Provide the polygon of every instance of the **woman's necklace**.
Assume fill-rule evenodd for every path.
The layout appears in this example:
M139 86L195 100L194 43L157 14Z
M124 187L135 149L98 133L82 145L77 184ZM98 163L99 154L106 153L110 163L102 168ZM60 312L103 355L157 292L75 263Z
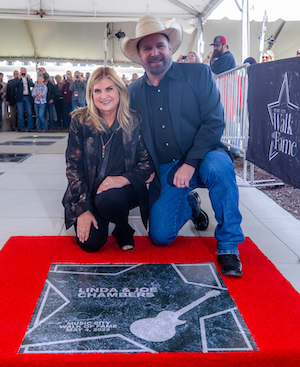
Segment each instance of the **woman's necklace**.
M105 145L102 137L102 135L100 135L100 137L102 145L102 159L103 159L105 155L105 151L106 147L110 142L112 139L114 135L114 132L112 132L112 134L110 138L109 139Z

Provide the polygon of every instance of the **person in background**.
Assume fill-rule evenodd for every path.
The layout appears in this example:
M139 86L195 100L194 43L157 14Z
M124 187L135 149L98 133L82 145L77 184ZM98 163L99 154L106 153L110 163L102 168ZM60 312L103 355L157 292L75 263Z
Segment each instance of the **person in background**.
M4 73L0 73L0 130L1 132L2 123L2 119L5 115L6 107L6 98L7 82L6 84L3 80Z
M72 92L70 89L70 84L72 79L72 75L71 71L68 70L65 76L64 76L62 92L63 92L63 114L64 112L63 123L64 129L65 131L69 131L69 127L71 118L70 115L72 111Z
M220 35L215 37L213 43L210 45L215 47L211 58L211 62L210 66L213 74L215 76L225 72L232 69L236 67L235 59L231 52L228 50L228 46L226 38ZM231 146L230 150L232 154L233 158L240 158L240 151L232 147ZM237 131L236 125L234 121L228 121L232 126L233 131Z
M262 60L263 63L273 61L275 60L275 58L274 54L272 50L269 50L265 51L263 55Z
M1 83L0 84L0 130L1 132L2 124L2 97L3 93L2 91L3 87ZM1 72L0 75L1 80L3 75Z
M130 84L125 75L126 74L123 74L122 79L123 83L124 81L125 86L128 86Z
M258 63L257 62L253 57L249 57L245 59L243 63L244 64L249 63L250 65Z
M129 98L127 89L121 79L112 68L101 67L92 72L86 93L87 107L80 108L73 111L66 154L68 187L63 199L66 227L75 226L78 244L84 251L93 252L98 250L106 243L108 234L108 226L111 221L116 226L112 233L122 250L130 250L134 248L133 230L128 221L129 210L139 205L143 222L146 226L148 215L148 192L146 186L146 181L155 169L144 145L140 130L139 117L135 112L129 109Z
M42 75L38 75L37 82L34 87L32 91L32 96L34 99L34 106L37 119L37 127L38 131L44 132L47 130L47 126L45 117L45 113L47 102L47 92L48 88L47 87L44 83L44 79Z
M55 86L55 90L56 92L54 102L55 107L57 115L57 126L56 126L58 129L62 129L63 127L63 84L61 80L61 76L60 75L56 75L55 78L56 83Z
M13 73L14 78L8 81L7 85L6 98L6 103L9 107L10 115L10 120L12 132L13 131L17 130L17 109L15 91L15 84L16 82L19 78L19 73L16 69Z
M213 43L210 45L215 47L212 55L211 57L215 60L211 65L211 69L214 75L217 75L229 70L230 70L236 67L236 65L235 60L233 55L228 49L227 41L225 37L224 37L220 35L215 37Z
M14 87L15 91L15 98L18 110L18 117L20 125L21 132L25 132L25 128L24 107L26 111L28 128L28 132L31 132L33 128L32 105L31 89L34 85L33 81L27 73L26 68L22 67L20 71L19 77L16 79Z
M86 90L86 81L83 80L83 74L80 74L79 71L75 71L74 76L70 82L70 91L72 91L72 109L73 111L78 108L80 107L84 107L86 104L85 94Z
M197 227L202 221L199 196L194 189L204 184L209 189L209 194L218 224L215 231L218 246L217 259L221 266L221 272L226 275L235 276L242 276L242 265L238 256L238 244L245 240L240 226L242 218L238 208L239 199L233 163L230 158L228 150L220 141L224 128L224 113L220 98L220 94L209 68L201 63L192 63L184 64L172 62L172 55L179 47L182 41L182 29L178 23L173 23L167 30L158 19L151 15L147 15L140 18L136 27L136 38L124 37L121 44L122 53L131 61L142 65L145 70L145 75L127 88L130 96L131 107L140 113L142 120L142 129L146 146L156 166L156 175L150 186L149 236L156 246L164 246L173 242L186 222L191 219Z
M196 51L190 51L187 56L187 61L185 62L192 63L200 63L200 58Z
M56 94L55 86L53 84L50 80L49 74L48 73L44 73L44 83L47 87L48 88L47 93L47 98L46 111L48 112L49 120L49 124L48 128L49 130L53 130L54 126L54 121L53 110L54 102Z
M89 79L91 74L89 73L91 72L86 72L86 81L87 83Z
M184 56L182 55L179 56L177 60L177 62L195 63L200 63L200 58L196 51L190 51L186 57L184 59Z
M135 82L138 78L138 74L137 73L133 73L132 76L131 83Z
M299 48L296 53L296 57L300 57L300 48Z

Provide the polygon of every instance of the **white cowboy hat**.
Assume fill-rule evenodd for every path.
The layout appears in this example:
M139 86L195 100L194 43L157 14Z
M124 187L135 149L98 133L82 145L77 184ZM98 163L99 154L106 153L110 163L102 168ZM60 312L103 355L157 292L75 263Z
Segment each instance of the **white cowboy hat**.
M170 28L165 29L162 23L155 17L151 15L145 15L138 20L136 28L136 38L132 38L126 37L122 40L121 47L122 52L127 58L136 63L141 64L140 59L138 54L137 45L140 40L145 37L154 34L158 33L166 35L169 39L170 44L172 48L172 54L178 49L182 41L182 30L181 26L177 23L173 23Z

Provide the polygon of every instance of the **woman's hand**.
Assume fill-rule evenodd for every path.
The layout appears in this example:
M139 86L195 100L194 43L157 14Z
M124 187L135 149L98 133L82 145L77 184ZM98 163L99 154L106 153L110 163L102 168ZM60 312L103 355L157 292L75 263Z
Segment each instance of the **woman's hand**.
M86 242L89 237L91 226L92 224L97 230L98 228L98 224L96 219L92 213L88 210L82 214L77 218L77 236L80 242Z
M152 182L154 180L155 176L155 172L154 172L152 173L151 173L149 177L145 183L148 184Z
M104 191L106 191L113 188L121 188L125 186L130 184L130 181L126 178L122 176L109 176L105 178L99 186L97 190L97 194L101 194Z

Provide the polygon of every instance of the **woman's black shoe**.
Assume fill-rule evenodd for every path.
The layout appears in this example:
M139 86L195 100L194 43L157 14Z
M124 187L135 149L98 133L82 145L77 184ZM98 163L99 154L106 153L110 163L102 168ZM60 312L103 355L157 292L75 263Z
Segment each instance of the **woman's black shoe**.
M115 228L112 233L113 236L115 237L118 244L121 249L125 251L129 251L134 249L134 242L133 235L135 231L132 229L131 233L123 233L116 228ZM128 246L127 248L125 247Z

